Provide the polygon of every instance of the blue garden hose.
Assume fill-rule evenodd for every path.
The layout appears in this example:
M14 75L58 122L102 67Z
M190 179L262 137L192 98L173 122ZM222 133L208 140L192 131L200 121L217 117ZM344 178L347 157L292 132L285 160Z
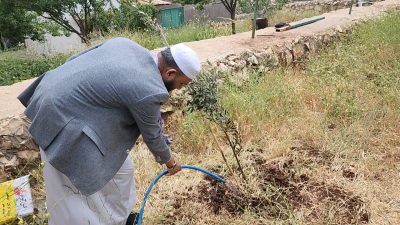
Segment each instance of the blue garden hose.
M142 220L143 213L146 202L146 200L152 188L157 181L164 175L168 173L168 171L166 170L159 175L155 178L155 179L150 185L147 191L143 200L142 206L138 217L138 223L136 224L140 225ZM218 176L210 172L203 169L191 166L182 165L181 168L185 168L197 170L207 174L223 182L224 183L226 183L226 181Z

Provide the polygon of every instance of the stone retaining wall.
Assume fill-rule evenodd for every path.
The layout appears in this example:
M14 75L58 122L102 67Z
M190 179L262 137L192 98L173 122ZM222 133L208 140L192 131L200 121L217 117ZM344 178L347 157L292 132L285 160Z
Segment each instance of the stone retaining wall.
M39 147L33 139L28 130L30 122L24 115L22 115L9 118L7 118L0 120L0 183L10 179L10 176L19 174L19 172L23 170L26 165L30 163L31 166L39 161L40 157L39 151Z
M345 8L349 8L351 4L351 0L313 0L309 1L298 1L286 4L283 8L284 9L299 10L315 10L321 12L333 11L336 10ZM364 0L354 0L353 2L353 6L360 1L364 1ZM365 1L374 2L383 1L385 0L366 0Z
M282 66L282 67L291 66L294 62L303 58L308 55L317 55L321 47L330 43L336 38L351 31L351 25L344 27L338 26L323 33L310 36L300 37L294 40L286 42L282 45L278 46L264 48L256 51L248 51L237 54L232 54L227 56L223 59L212 63L211 66L207 66L206 70L215 70L219 72L241 71L246 68L247 69L257 68L262 70L266 73L271 69L275 67Z
M332 11L336 10L350 7L351 1L352 0L316 0L314 1L305 1L289 3L284 6L284 9L299 10L314 10L322 12ZM358 0L354 0L353 2L354 4L359 1Z

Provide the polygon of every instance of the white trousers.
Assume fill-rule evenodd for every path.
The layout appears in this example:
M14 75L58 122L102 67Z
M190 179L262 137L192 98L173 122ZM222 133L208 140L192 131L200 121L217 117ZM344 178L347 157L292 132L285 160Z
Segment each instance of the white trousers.
M49 215L49 225L96 225L100 224L105 225L125 225L127 218L136 202L136 197L135 184L133 174L133 165L129 155L122 166L113 179L106 184L101 190L89 196L82 195L65 175L60 172L49 163L43 149L40 150L42 160L45 164L43 171L46 190L46 204Z

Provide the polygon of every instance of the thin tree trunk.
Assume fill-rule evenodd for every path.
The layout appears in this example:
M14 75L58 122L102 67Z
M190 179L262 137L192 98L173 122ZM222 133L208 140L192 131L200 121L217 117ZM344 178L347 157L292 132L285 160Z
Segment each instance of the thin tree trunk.
M90 6L86 1L84 11L84 21L85 19L84 23L85 21L84 26L84 33L85 37L89 37L88 36L90 32L89 31L88 22L88 18L90 14L89 15L90 11L89 13L90 7Z
M239 184L238 180L237 180L235 175L226 158L221 146L220 146L218 141L209 123L203 114L201 112L201 116L203 120L207 126L210 132L211 133L215 143L216 143L217 147L221 154L225 163L229 170L237 185L240 187Z
M236 34L236 30L235 26L236 22L235 19L235 15L236 13L234 9L231 13L231 17L232 29L232 34Z

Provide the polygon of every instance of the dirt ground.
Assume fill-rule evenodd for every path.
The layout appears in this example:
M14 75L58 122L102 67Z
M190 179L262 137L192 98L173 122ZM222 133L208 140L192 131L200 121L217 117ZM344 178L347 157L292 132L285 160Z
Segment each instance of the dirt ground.
M197 52L201 63L212 62L221 59L230 54L237 54L249 50L254 50L283 45L287 42L303 36L307 36L323 32L328 30L337 28L339 26L345 26L357 20L372 16L376 16L386 11L386 10L400 5L400 0L386 0L382 2L377 2L373 5L368 7L354 7L350 16L349 9L343 9L327 13L320 15L325 17L325 19L296 29L283 32L278 32L272 27L256 31L256 39L251 39L251 31L234 35L219 37L211 39L186 43L185 44ZM16 98L34 79L33 79L7 86L0 86L0 119L14 116L22 113L24 108ZM159 52L161 48L150 51L153 54Z

